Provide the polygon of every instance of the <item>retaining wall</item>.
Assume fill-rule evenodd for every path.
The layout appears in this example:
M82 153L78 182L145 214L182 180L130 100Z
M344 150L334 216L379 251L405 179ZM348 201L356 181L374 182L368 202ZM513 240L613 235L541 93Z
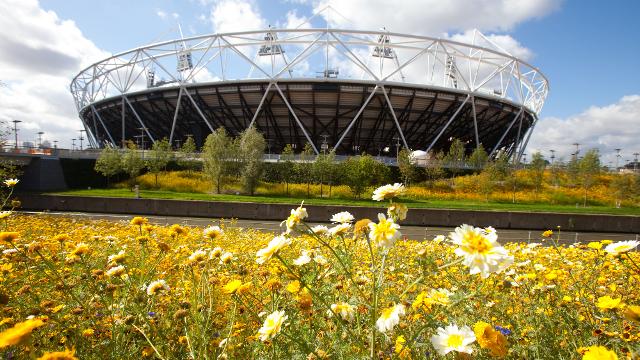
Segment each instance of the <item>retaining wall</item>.
M22 202L22 210L49 211L70 211L103 213L220 218L232 218L262 220L285 220L294 206L286 204L242 203L230 202L119 198L89 197L58 195L46 195L23 193L17 196ZM522 212L508 211L478 211L447 209L410 209L404 225L454 227L464 223L482 227L489 226L502 229L533 229L537 230L554 229L559 226L564 230L591 232L607 232L640 233L640 216ZM306 205L310 222L326 222L334 214L341 211L348 211L358 218L377 219L377 214L384 211L383 207L337 206Z

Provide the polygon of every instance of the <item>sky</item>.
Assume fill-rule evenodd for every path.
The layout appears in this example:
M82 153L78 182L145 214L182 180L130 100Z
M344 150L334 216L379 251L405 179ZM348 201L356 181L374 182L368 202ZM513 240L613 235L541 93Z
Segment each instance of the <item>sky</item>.
M77 138L82 127L68 89L71 79L83 68L110 55L156 41L178 38L178 22L186 36L209 33L261 29L271 25L276 27L295 26L329 4L336 12L317 17L335 27L377 30L384 26L389 31L448 38L464 39L471 29L477 29L541 70L549 80L550 92L526 152L541 151L547 159L554 148L558 158L568 158L575 148L572 143L580 143L582 149L598 148L605 164L615 161L615 148L621 148L621 162L633 159L633 153L640 152L640 75L638 68L640 53L640 26L635 18L640 11L640 2L631 0L598 1L594 0L420 0L341 0L158 0L154 1L4 0L0 4L0 82L0 120L21 119L19 137L33 141L41 130L48 141L58 140L60 146L69 146L72 138Z

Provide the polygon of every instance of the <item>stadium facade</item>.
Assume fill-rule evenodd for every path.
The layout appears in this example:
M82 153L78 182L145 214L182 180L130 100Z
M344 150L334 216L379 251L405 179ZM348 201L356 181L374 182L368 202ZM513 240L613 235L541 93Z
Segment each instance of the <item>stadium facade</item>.
M308 142L316 152L333 150L342 155L366 153L382 156L401 147L429 152L448 148L453 138L462 139L469 152L480 144L492 154L502 151L521 157L534 128L548 92L548 81L537 68L501 49L477 31L470 43L384 31L366 31L331 29L270 29L266 30L196 36L148 45L118 54L91 65L75 77L70 87L81 119L93 147L119 146L129 139L145 145L166 137L175 145L191 136L200 147L208 134L222 126L233 136L252 125L263 133L269 145L269 152L278 153L288 144L299 150Z

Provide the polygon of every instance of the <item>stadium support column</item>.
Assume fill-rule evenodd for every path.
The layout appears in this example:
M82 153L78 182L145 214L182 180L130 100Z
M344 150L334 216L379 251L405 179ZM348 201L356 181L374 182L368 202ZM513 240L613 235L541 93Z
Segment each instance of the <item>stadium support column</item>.
M115 145L116 147L116 143L113 138L105 124L102 119L100 115L93 104L91 106L92 111L98 119L106 133L110 140L114 147Z
M527 146L531 136L538 121L538 117L534 115L534 120L531 126L527 135L525 135L527 139L523 142L519 151L517 161L519 162Z
M125 146L125 99L124 95L122 95L122 99L121 116L121 127L122 125L121 132L121 145L124 150Z
M172 125L169 139L169 143L173 146L173 140L176 123L179 112L181 99L183 90L180 86L177 99L175 111L174 113Z
M465 99L460 105L456 111L447 122L426 150L427 154L429 152L437 142L444 132L449 126L457 116L471 97L471 95L467 95Z
M472 109L474 126L474 130L476 146L477 150L479 148L481 144L480 145L478 130L477 117L476 113L475 98L474 96L471 97L472 105Z
M389 98L385 88L381 86L382 91L390 110L393 119L395 123L402 141L405 148L405 149L409 150L408 146L401 128L395 113L395 111Z
M352 120L344 131L342 135L338 141L334 146L333 151L335 152L338 148L338 147L351 129L368 104L375 94L379 86L377 85L376 84L372 91L368 97L364 102Z
M494 147L489 155L489 157L493 156L495 152L499 149L499 147L506 136L512 127L522 114L525 108L521 108L519 112L516 115L513 120L510 124Z

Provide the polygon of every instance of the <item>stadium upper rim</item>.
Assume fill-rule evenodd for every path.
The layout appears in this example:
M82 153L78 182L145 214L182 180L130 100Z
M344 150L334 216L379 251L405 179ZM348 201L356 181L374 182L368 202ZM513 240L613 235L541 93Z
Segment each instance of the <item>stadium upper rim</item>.
M373 83L384 90L384 85L399 84L421 88L447 89L454 92L516 105L536 117L540 113L549 90L548 80L538 68L508 53L478 31L474 31L471 44L447 39L391 32L324 28L304 29L270 29L202 35L154 43L116 54L86 67L71 81L70 88L79 114L91 110L94 104L106 99L122 97L124 103L128 94L154 89L187 88L194 84L225 83L236 81L261 80L277 86L278 80L299 81L322 78L330 80L347 80L353 82Z

